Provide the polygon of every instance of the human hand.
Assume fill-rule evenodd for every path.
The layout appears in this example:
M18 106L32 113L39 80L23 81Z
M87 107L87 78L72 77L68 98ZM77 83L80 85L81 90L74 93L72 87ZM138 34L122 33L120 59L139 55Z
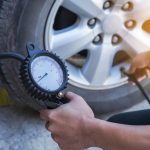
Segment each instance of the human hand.
M52 132L52 138L57 142L61 149L66 150L82 150L89 147L89 145L91 141L89 139L89 135L88 137L84 128L84 120L87 118L94 118L94 115L92 110L91 109L83 99L83 98L73 93L70 92L66 94L66 97L69 101L69 103L63 105L56 109L52 110L44 110L40 112L40 114L41 118L49 122L46 124L48 130L51 132Z
M128 71L126 72L129 74L134 74L136 78L140 81L147 77L150 77L150 51L146 52L144 52L140 54L139 54L132 60L131 65Z

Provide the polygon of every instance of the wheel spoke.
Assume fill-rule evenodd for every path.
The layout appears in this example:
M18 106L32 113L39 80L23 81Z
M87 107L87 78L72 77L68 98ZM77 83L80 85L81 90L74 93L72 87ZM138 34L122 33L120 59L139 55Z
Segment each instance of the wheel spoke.
M116 11L120 10L120 9L124 4L128 2L128 0L113 0L114 4L113 9L113 11L115 11L118 10Z
M128 34L128 30L124 28L122 30L118 30L117 33L119 35L123 38Z
M112 45L107 44L109 45L104 45L95 50L90 51L89 57L86 64L85 65L82 69L83 74L90 84L91 85L99 86L104 84L104 83L107 79L109 77L112 66L113 61L115 53L114 47L112 47Z
M114 7L118 7L121 8L124 4L128 2L130 0L113 0L114 4Z
M132 18L131 17L137 21L145 21L149 19L150 19L150 11L149 13L150 5L150 1L148 0L145 2L141 0L136 0L138 1L134 4L134 8L132 12L128 14L128 17Z
M98 16L102 18L104 15L103 10L102 12L102 8L103 0L64 0L63 5L63 6L71 11L72 11L76 14L77 14L81 17L94 18Z
M70 57L84 49L91 43L94 37L93 32L93 31L88 28L76 27L77 28L69 29L71 30L60 32L62 31L56 32L55 31L51 41L51 50L57 54L62 58L65 60L66 59Z
M150 44L149 40L150 36L145 32L140 29L137 28L135 29L134 30L129 32L128 36L127 34L126 37L124 39L124 46L125 48L129 47L128 48L127 52L130 54L130 53L132 54L136 54L147 51L150 49Z

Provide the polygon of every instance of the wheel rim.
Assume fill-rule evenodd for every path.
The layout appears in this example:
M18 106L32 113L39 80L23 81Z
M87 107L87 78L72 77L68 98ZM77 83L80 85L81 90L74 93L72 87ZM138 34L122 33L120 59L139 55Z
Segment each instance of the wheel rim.
M61 58L65 60L69 70L70 78L70 84L80 88L92 90L107 89L121 86L127 82L127 78L121 74L120 69L122 67L129 68L129 59L139 53L149 50L150 46L149 38L149 34L143 31L142 28L143 23L150 18L149 10L150 2L144 3L139 0L121 0L112 1L96 0L84 0L80 1L72 0L57 0L54 5L50 13L46 24L45 37L45 48L58 54ZM56 16L59 10L62 6L77 15L76 21L68 27L60 30L55 30L54 25L56 20ZM81 67L77 67L77 66L67 61L68 59L84 50L87 50L87 55L83 64ZM124 51L129 57L122 61L114 65L113 64L115 60L117 53Z

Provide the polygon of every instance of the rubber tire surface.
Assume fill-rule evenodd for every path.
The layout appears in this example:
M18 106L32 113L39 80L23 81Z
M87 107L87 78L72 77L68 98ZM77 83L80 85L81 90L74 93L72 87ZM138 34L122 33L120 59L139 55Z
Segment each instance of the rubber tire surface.
M26 55L25 47L27 42L33 42L41 48L44 48L44 38L45 26L47 19L48 14L51 13L52 7L56 0L0 0L0 51L10 51L15 49L21 53ZM105 90L100 90L96 91L86 90L75 87L71 85L68 86L68 90L72 91L80 95L85 98L88 103L96 113L103 113L115 111L129 107L143 100L143 98L137 88L127 84L116 88ZM29 97L22 85L18 77L19 71L18 73L19 63L14 61L7 61L3 63L2 68L3 74L7 83L9 92L12 97L19 102L23 104L26 104L36 109L40 109L42 104L43 108L44 107L43 103L33 100L33 98ZM145 81L143 84L148 87L149 82Z

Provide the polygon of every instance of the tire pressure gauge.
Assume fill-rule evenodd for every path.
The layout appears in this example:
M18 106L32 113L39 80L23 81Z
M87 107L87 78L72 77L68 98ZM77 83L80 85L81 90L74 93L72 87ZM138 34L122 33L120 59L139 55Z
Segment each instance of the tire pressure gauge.
M67 87L68 77L68 72L65 65L61 59L57 56L56 55L45 50L41 50L37 48L32 44L28 44L27 47L28 56L26 58L23 62L21 66L20 73L21 79L23 83L23 84L30 95L39 100L40 100L44 101L48 108L54 108L60 105L65 102L65 100L60 92L66 88Z
M45 50L41 50L31 43L30 43L28 44L27 45L27 53L28 53L27 57L24 56L16 52L6 52L0 53L0 60L3 59L15 59L21 62L20 74L20 78L25 88L31 96L38 100L43 101L46 107L51 109L56 108L63 104L67 102L67 100L66 100L61 92L62 91L67 87L68 79L68 72L66 67L62 60L56 55Z

